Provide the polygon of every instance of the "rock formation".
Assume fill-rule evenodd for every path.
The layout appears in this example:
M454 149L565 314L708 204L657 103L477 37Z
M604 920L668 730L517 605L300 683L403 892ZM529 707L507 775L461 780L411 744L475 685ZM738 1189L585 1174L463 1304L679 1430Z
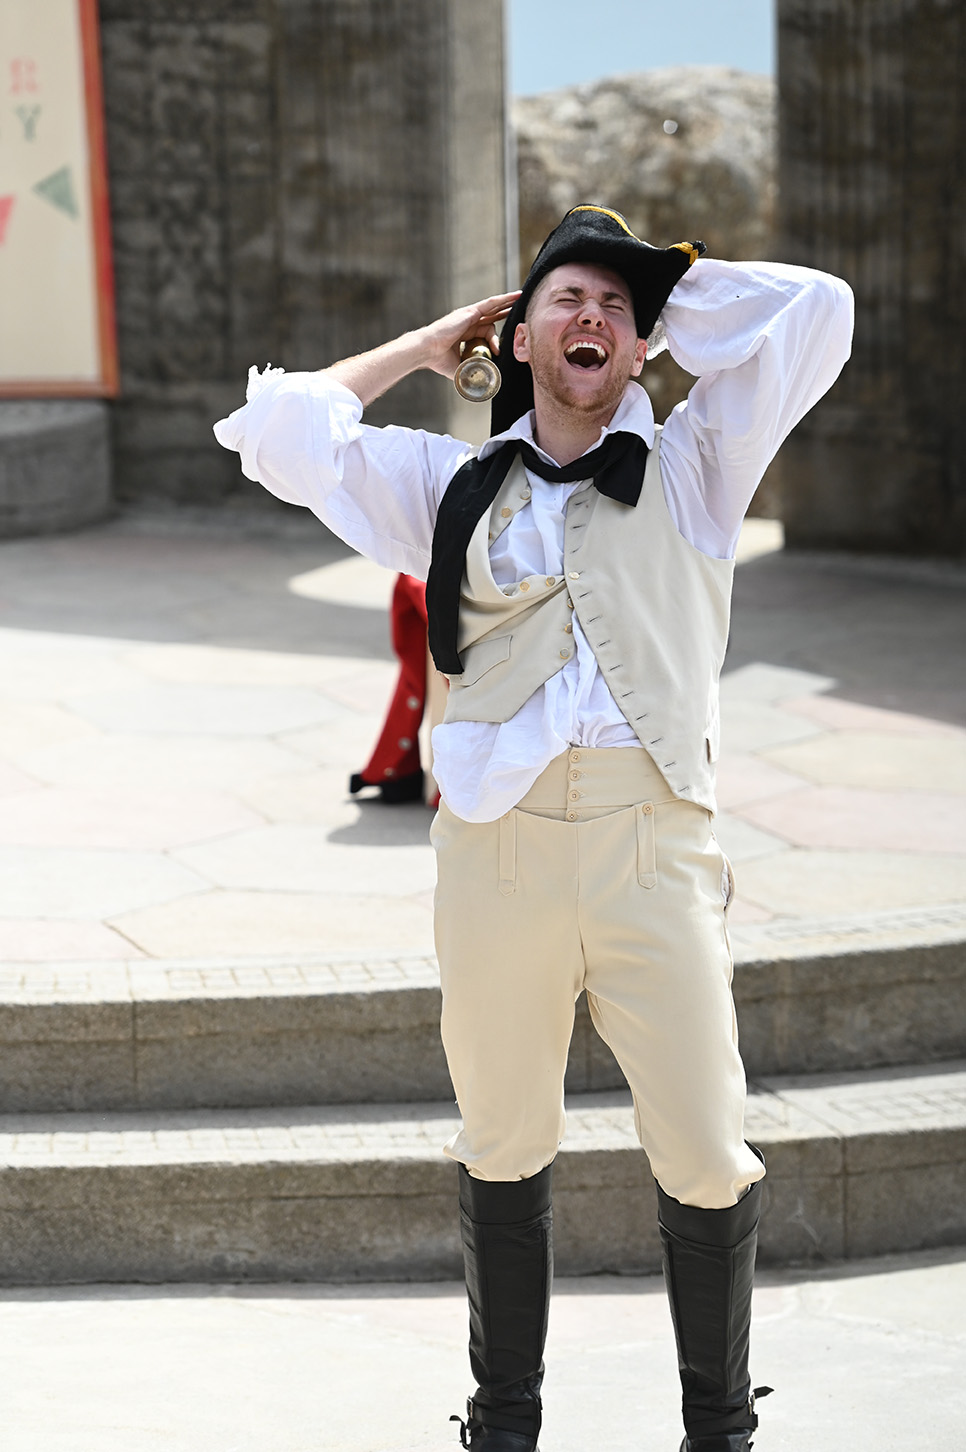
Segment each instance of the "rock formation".
M603 201L623 212L635 233L660 244L700 235L712 254L742 258L766 256L771 246L775 197L776 93L773 79L724 67L683 66L632 74L516 100L513 110L518 152L521 271L526 272L547 232L569 207L586 200Z

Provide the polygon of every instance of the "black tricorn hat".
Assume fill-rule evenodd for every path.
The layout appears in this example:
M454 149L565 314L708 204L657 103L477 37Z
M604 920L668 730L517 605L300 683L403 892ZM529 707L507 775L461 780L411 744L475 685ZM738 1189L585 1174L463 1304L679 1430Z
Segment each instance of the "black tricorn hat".
M534 406L533 384L530 366L513 358L512 343L516 326L524 320L529 302L539 282L552 270L568 262L592 263L608 268L623 278L631 291L639 337L648 338L676 282L706 249L703 242L682 242L666 248L656 247L636 237L620 213L598 205L582 204L571 209L544 242L523 285L521 296L514 304L503 325L499 363L502 385L491 406L491 436L502 432Z

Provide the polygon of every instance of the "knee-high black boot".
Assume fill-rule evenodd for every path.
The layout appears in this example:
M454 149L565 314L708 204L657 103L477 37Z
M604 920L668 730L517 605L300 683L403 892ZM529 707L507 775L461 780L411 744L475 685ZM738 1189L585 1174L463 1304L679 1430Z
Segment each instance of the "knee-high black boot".
M474 1178L460 1165L460 1219L469 1310L471 1371L479 1386L467 1405L468 1419L462 1427L462 1444L474 1452L535 1452L542 1414L540 1395L552 1273L551 1165L532 1178L513 1182L487 1182Z
M762 1190L760 1182L752 1185L735 1207L711 1210L682 1205L657 1186L664 1272L676 1337L682 1389L682 1406L686 1435L680 1452L747 1452L758 1423L754 1408L755 1395L763 1395L771 1388L759 1388L752 1394L748 1371L751 1300Z

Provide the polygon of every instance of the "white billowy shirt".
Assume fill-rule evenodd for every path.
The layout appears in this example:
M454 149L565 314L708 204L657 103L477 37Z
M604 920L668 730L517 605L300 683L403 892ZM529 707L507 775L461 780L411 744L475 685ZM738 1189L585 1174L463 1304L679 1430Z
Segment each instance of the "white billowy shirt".
M670 353L698 381L666 421L661 444L661 476L669 513L680 533L703 554L732 558L744 514L767 465L793 426L830 387L850 353L852 293L842 280L809 269L770 263L728 263L703 257L678 281L662 313ZM469 445L447 436L393 426L375 428L362 424L362 402L325 372L301 373L251 369L247 404L214 426L217 440L240 454L243 472L283 500L308 507L349 545L385 567L426 579L439 500L459 467L475 452ZM505 723L445 722L433 732L434 774L448 808L468 822L493 821L517 803L552 759L570 746L635 747L641 745L617 706L575 617L575 654ZM501 586L534 574L560 575L563 567L565 514L568 498L591 481L554 485L527 471L532 496L490 550L494 577ZM653 447L654 419L647 393L633 381L594 447L610 432L634 431ZM481 446L481 460L510 437L534 442L532 412Z

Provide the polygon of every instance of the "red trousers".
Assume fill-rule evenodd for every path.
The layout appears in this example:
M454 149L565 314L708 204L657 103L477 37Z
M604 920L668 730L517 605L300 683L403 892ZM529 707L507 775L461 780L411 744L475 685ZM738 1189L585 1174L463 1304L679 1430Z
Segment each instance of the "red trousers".
M423 717L426 694L427 637L427 615L424 583L411 576L400 574L395 584L391 605L391 640L401 667L396 686L381 733L368 763L359 775L366 784L374 785L412 775L420 771L418 731Z

